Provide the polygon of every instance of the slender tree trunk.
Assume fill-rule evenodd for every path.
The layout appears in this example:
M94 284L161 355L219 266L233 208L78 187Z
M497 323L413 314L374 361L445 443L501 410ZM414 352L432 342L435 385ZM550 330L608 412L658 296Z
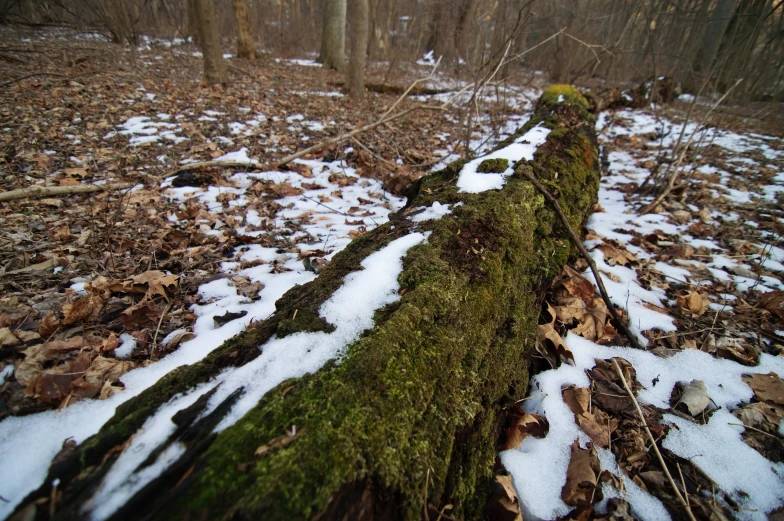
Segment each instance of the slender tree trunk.
M326 67L341 71L345 68L345 34L347 10L347 0L326 0L323 27L321 51L318 60Z
M193 0L194 2L196 16L199 33L199 39L204 61L204 82L209 85L218 84L227 84L228 82L225 63L223 57L215 23L213 0Z
M364 97L365 89L364 84L366 61L366 54L368 45L369 33L369 11L368 0L352 0L351 21L351 51L348 72L348 80L350 96L354 101L361 101Z
M187 19L188 23L187 28L188 34L196 45L200 46L198 16L197 16L195 0L186 0L187 6Z
M248 4L248 0L232 0L232 5L235 17L237 28L237 56L240 58L251 59L255 59L256 55L254 39L251 31Z

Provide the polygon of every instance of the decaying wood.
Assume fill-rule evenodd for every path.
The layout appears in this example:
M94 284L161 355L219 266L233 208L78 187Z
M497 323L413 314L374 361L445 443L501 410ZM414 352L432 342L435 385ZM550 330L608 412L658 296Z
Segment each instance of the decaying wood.
M35 185L27 188L13 190L0 193L0 202L5 202L29 198L77 194L119 190L125 189L133 187L137 183L114 183L103 185L85 185L63 186L39 186Z
M319 313L322 306L366 258L397 239L416 232L429 232L427 240L409 251L403 260L398 301L377 311L373 327L344 347L339 362L329 362L314 373L286 381L267 392L245 416L218 433L215 429L245 392L241 386L213 410L207 408L209 393L172 417L177 429L154 450L157 456L175 444L182 448L156 477L136 492L108 519L142 519L387 520L420 519L433 508L432 518L449 516L456 519L480 519L493 483L497 441L507 409L524 396L528 386L528 366L537 335L538 319L545 291L574 251L568 235L549 205L520 171L528 169L559 191L559 207L572 228L583 222L597 200L599 170L594 127L584 99L574 89L561 87L540 99L534 117L517 132L517 138L538 124L556 129L530 162L522 162L503 188L474 194L459 192L455 184L462 167L458 163L420 179L406 209L390 216L390 222L362 235L334 257L313 282L293 288L277 301L274 314L221 345L200 362L177 369L150 388L120 406L100 432L56 460L43 484L20 504L16 513L28 519L81 520L125 447L151 417L173 397L210 383L218 374L256 361L271 338L304 333L333 331ZM415 222L408 216L437 202L452 205L452 213L436 221Z

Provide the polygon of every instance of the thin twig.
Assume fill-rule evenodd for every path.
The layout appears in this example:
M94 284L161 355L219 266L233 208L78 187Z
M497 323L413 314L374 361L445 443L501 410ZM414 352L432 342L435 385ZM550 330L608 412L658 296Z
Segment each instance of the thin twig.
M161 325L164 317L172 305L170 301L164 309L159 319L154 336L152 344L152 347L154 350L157 344L157 340L160 330Z
M537 189L553 207L560 220L565 227L571 239L589 265L596 281L602 297L617 326L629 340L633 347L639 349L644 349L636 338L623 322L612 303L603 283L602 278L596 265L581 241L572 228L558 202L536 178L529 172L524 169L517 170L522 173Z
M697 521L689 505L681 494L679 489L676 485L652 434L648 426L641 408L622 371L616 359L614 357L612 361L618 375L628 395L634 403L637 412L654 451L665 474L679 501L685 509L686 513L691 521Z

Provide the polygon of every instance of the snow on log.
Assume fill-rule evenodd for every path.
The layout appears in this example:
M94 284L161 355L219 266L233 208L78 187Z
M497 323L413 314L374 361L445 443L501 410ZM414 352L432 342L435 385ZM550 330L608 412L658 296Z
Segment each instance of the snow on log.
M557 198L577 230L597 200L599 177L594 121L584 98L570 86L553 86L542 95L531 120L487 157L454 164L419 181L407 207L384 225L356 239L309 283L292 289L276 303L276 313L220 346L199 363L174 370L146 391L119 406L113 418L97 434L75 447L65 444L41 486L20 502L12 519L320 519L420 519L426 507L453 504L452 516L461 519L480 519L490 491L503 410L525 395L543 292L575 250L556 215L519 169L531 171Z

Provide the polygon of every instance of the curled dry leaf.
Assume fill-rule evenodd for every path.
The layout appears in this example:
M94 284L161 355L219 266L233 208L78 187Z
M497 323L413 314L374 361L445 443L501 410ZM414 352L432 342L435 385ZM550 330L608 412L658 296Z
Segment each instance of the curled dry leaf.
M761 374L743 375L743 381L747 383L753 390L757 398L761 401L780 405L784 405L784 381L775 373L772 372L767 374Z
M542 438L546 436L549 431L549 423L547 419L539 415L521 411L519 408L515 407L516 411L510 414L511 421L506 433L506 441L502 450L507 450L519 448L522 441L529 436L537 438Z
M710 300L706 294L702 294L698 292L690 292L689 294L677 298L678 306L683 310L690 313L694 316L701 316L706 312L710 304Z
M704 382L700 380L692 380L688 385L684 386L682 394L680 399L676 405L681 404L685 406L691 416L696 416L704 411L710 404L711 400L707 392Z
M777 291L773 291L763 294L760 299L759 306L774 315L780 319L784 319L784 291L779 290Z
M60 326L60 322L57 316L54 311L49 311L39 322L39 333L42 338L48 338L57 331Z
M0 330L0 347L13 346L21 343L19 338L13 333L9 327L5 327Z
M595 292L595 286L578 272L569 266L567 264L556 282L565 288L570 295L585 298L592 296Z
M591 439L594 445L604 448L609 447L611 433L617 429L619 420L610 418L604 411L595 406L591 406L591 394L590 390L586 388L569 387L563 390L563 400L567 404L574 415L576 423Z
M575 440L571 446L571 456L567 471L566 482L561 491L561 499L570 506L590 505L603 499L601 487L597 486L601 470L599 460L593 447L582 449L579 445L579 440Z
M512 483L512 477L508 474L500 474L495 476L494 482L491 486L491 494L486 507L486 517L495 521L523 521L519 501Z
M740 419L745 426L762 430L771 433L778 433L781 422L784 421L784 406L780 405L762 402L758 402L745 405L740 409L733 411L733 414Z
M101 296L93 294L89 294L74 301L65 302L62 309L63 315L62 325L71 325L86 320L96 318L103 306L104 300Z
M552 324L543 324L538 326L538 338L536 344L536 349L538 353L548 361L552 368L560 367L561 359L574 363L574 357Z
M631 264L635 264L639 262L638 259L621 245L614 245L607 243L603 243L596 248L603 252L606 261L610 266L617 264L624 266Z

